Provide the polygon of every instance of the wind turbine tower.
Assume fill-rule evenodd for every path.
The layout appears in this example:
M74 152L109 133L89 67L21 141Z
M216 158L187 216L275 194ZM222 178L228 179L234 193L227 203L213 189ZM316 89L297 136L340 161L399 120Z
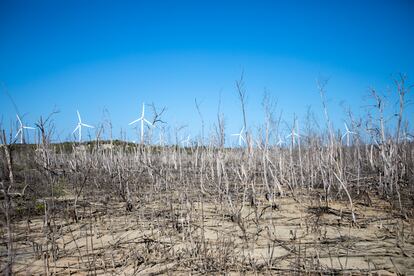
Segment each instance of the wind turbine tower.
M29 129L33 130L36 128L25 126L24 126L19 116L19 115L16 114L16 116L18 120L19 124L19 128L15 136L15 139L20 133L20 143L23 144L24 140L24 131L25 129Z
M246 142L246 141L244 137L243 136L244 127L243 126L240 132L241 133L231 134L231 136L238 136L238 141L240 147L242 144L242 140L245 144Z
M142 108L142 112L141 117L135 120L128 124L131 125L132 125L140 121L141 123L141 143L143 143L144 139L144 122L151 126L153 126L153 124L146 119L145 118L145 103L143 103Z
M83 123L82 122L81 117L79 111L77 111L78 121L78 123L76 127L72 133L73 135L77 130L78 132L78 134L79 144L82 140L82 126L90 128L94 128L93 126Z

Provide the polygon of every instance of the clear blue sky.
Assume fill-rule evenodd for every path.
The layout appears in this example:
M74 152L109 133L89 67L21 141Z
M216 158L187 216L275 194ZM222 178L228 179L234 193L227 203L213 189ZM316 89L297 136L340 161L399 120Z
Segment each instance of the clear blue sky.
M199 133L200 125L193 99L198 98L209 131L214 123L220 94L228 134L238 132L243 122L234 84L243 70L248 97L247 106L249 125L253 129L264 121L261 103L265 88L278 102L279 111L283 110L285 120L290 121L294 112L302 119L309 105L322 120L320 99L316 86L316 79L321 76L330 78L327 95L331 115L338 128L342 128L342 121L345 117L341 102L352 107L355 113L360 114L369 88L374 87L385 94L392 85L395 74L402 72L407 74L410 82L414 83L414 1L145 1L49 1L12 1L0 0L0 109L3 125L8 127L15 118L15 108L3 90L7 88L27 124L31 125L42 115L46 115L56 107L61 112L55 116L56 128L56 139L66 140L76 125L76 109L80 111L85 122L96 125L103 121L103 108L109 109L116 137L123 128L129 139L137 139L133 129L127 124L140 116L141 102L154 103L159 107L166 106L168 110L164 117L171 127L189 125L185 131L195 136ZM411 106L405 114L411 116L414 110ZM414 100L413 93L408 98Z

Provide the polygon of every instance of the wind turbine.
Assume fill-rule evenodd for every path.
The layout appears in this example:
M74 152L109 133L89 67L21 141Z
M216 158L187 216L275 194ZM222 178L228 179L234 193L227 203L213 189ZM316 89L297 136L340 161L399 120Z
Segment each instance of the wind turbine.
M239 138L238 137L239 146L241 146L242 142L242 140L245 144L246 142L242 134L244 130L244 125L243 127L240 132L241 133L231 134L231 136L238 136Z
M190 139L190 135L188 135L186 139L182 140L181 143L187 147L189 147Z
M131 125L137 123L139 120L141 123L141 143L143 143L144 133L144 122L150 125L151 126L153 126L153 124L144 118L145 112L145 103L143 103L142 108L142 112L141 117L137 119L130 123L128 124Z
M277 143L275 144L278 146L282 146L280 145L285 144L285 142L281 139L280 134L278 137L279 139Z
M295 143L295 135L299 140L300 136L298 133L296 133L294 128L293 128L290 134L289 134L285 137L287 138L291 137L292 139L293 146Z
M20 133L20 143L23 144L24 134L24 129L29 129L33 130L36 128L25 126L24 126L19 116L16 114L20 127L19 125L19 129L15 136L15 139Z
M342 135L341 142L346 135L347 137L347 145L349 148L350 140L350 134L357 134L354 132L349 130L347 125L348 124L344 123L346 131L344 135L343 136Z
M94 128L93 126L83 123L82 122L80 114L78 110L77 111L78 120L79 120L77 125L73 132L71 133L74 134L78 129L78 138L80 143L82 140L82 130L81 132L82 126L90 128Z
M412 142L414 137L414 136L408 133L405 133L403 137L402 138L403 141Z

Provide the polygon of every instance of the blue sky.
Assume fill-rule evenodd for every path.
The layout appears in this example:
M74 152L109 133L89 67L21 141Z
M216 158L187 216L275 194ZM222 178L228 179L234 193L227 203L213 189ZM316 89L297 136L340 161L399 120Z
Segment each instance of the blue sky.
M247 113L251 129L263 123L262 98L265 90L278 101L278 111L283 110L284 119L290 122L294 113L302 120L309 105L322 120L321 104L316 84L318 77L330 77L327 97L332 118L338 128L342 128L342 121L345 117L341 103L350 106L356 114L362 114L369 88L373 87L386 94L393 86L393 79L399 72L406 73L411 84L414 77L414 5L412 1L149 1L41 1L12 1L0 0L0 113L4 127L15 121L15 109L4 89L12 96L26 123L32 125L41 115L45 116L55 108L61 111L55 117L56 139L67 140L76 125L76 109L80 111L85 122L96 125L103 121L103 109L109 110L116 137L123 129L128 139L137 139L135 132L127 123L139 117L142 102L153 103L158 107L167 106L164 119L171 128L187 125L182 135L189 133L194 137L200 132L200 122L194 104L195 97L201 102L201 109L209 131L216 120L217 107L220 97L228 134L238 132L242 124L241 112L237 98L235 83L243 71L248 98ZM414 110L412 106L406 110L406 116L412 116ZM391 108L395 105L395 99L389 96ZM412 92L407 98L414 100Z

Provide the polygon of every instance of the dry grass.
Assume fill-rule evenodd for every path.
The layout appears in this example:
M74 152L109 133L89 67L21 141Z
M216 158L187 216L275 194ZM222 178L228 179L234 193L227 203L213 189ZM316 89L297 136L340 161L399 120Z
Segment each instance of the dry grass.
M41 274L68 275L74 273L82 275L93 274L131 275L169 273L179 274L196 273L261 273L265 274L302 272L323 274L340 272L389 274L400 273L408 275L414 273L414 238L413 234L414 220L397 219L388 203L374 198L373 208L356 202L355 211L358 223L354 225L346 202L334 202L327 208L319 204L319 199L305 191L295 193L295 199L290 195L276 200L278 208L274 208L263 198L258 198L256 207L246 203L240 214L240 220L232 218L227 210L208 196L204 197L194 194L185 196L176 192L166 192L153 198L150 202L142 202L131 212L127 212L124 205L113 201L103 204L86 198L80 203L85 206L79 213L79 222L68 221L64 213L58 214L51 226L44 225L42 217L33 218L29 224L22 220L14 226L15 273L25 275Z
M4 130L1 137L0 176L2 209L1 256L2 272L6 274L46 275L71 274L147 275L164 274L341 274L414 274L414 144L408 140L408 122L402 120L405 90L403 77L398 84L400 107L396 130L392 133L385 125L383 99L372 91L377 117L369 113L365 121L355 119L349 114L349 125L354 136L343 141L343 136L334 132L324 100L324 84L320 88L327 125L326 132L315 131L311 119L306 122L304 130L300 131L297 117L289 127L290 141L283 145L276 143L280 121L275 120L269 104L265 104L266 122L255 139L246 124L245 95L242 78L237 84L243 114L246 148L225 148L224 115L218 114L217 132L208 139L188 147L139 145L110 140L84 144L50 144L50 118L39 121L37 125L42 137L35 146L19 146L7 139Z

